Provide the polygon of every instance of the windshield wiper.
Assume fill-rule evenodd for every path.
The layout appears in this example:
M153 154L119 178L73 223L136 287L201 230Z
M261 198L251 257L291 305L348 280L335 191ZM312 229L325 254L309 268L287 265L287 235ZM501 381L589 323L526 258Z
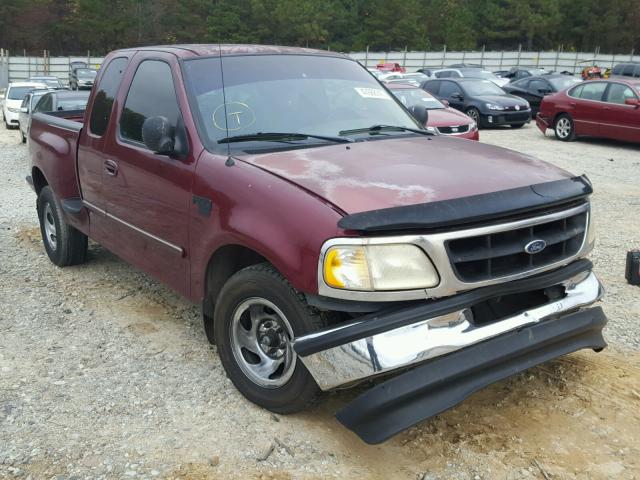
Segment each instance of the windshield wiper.
M423 135L434 135L433 133L426 130L419 129L399 126L387 125L374 125L369 127L357 129L344 130L339 132L339 135L347 135L361 133L375 133L383 131L406 131L415 133Z
M253 134L239 135L228 137L220 140L216 143L228 143L252 141L273 141L304 140L310 138L318 139L338 143L350 143L354 141L349 138L333 136L326 136L303 133L291 132L293 133L277 132L258 132Z

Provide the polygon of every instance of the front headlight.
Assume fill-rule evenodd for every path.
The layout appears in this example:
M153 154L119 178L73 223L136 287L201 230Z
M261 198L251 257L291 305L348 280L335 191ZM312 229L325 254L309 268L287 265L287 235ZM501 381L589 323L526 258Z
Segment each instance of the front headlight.
M502 106L490 103L486 103L486 107L491 110L503 110L506 109Z
M8 106L8 111L15 113L19 113L20 111L20 109L19 108L9 107Z
M432 133L438 133L438 131L436 127L430 126L425 127L426 130Z
M437 271L428 257L418 246L407 244L390 244L388 245L370 245L362 246L356 245L334 246L328 249L324 257L323 274L325 283L330 287L339 289L371 291L380 290L408 290L435 287L439 282L439 277Z

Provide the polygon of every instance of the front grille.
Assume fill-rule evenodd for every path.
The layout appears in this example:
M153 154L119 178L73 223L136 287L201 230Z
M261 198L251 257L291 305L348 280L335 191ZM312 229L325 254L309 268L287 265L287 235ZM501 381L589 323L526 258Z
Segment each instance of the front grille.
M448 135L455 134L465 133L469 130L469 126L468 124L466 125L455 126L445 127L437 127L438 132L442 134Z
M530 112L526 111L527 112L518 112L510 113L506 115L498 115L496 116L498 123L519 122L527 122L530 118Z
M587 211L557 220L513 230L446 241L446 246L453 269L460 280L466 282L479 282L522 273L559 262L577 254L583 244L587 226ZM525 251L525 246L535 240L544 240L547 246L538 253L530 254Z
M521 106L518 108L515 107L517 106L508 106L503 109L506 111L522 111L526 110L525 108Z

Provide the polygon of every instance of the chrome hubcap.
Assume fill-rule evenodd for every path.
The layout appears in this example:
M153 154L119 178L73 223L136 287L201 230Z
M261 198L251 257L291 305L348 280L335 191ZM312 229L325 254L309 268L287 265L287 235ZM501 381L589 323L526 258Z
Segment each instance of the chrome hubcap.
M43 216L43 220L46 240L48 244L52 250L56 250L57 244L57 232L55 222L51 205L47 203L44 210Z
M561 138L566 138L570 135L571 129L571 125L570 121L566 118L562 118L557 121L556 126L556 131L557 135Z
M473 119L476 123L477 125L478 121L479 115L477 111L473 110L470 110L467 114L469 117Z
M231 326L230 337L233 354L236 361L245 375L253 382L261 387L276 388L285 384L291 377L295 368L296 356L291 344L293 337L293 332L289 323L281 310L268 300L257 297L244 300L234 311Z

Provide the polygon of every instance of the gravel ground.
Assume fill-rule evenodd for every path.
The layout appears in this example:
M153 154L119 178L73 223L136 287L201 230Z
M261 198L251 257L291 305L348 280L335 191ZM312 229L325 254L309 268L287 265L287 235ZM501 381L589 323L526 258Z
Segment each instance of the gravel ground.
M581 352L547 364L483 390L459 406L400 435L381 446L366 446L337 423L332 414L359 392L349 391L332 394L314 411L286 417L274 415L245 401L226 377L215 352L202 333L198 308L93 243L88 264L60 270L49 263L41 243L34 206L35 198L24 182L28 163L27 152L16 131L0 130L0 360L0 478L244 478L281 479L342 478L405 479L640 478L640 358L639 289L624 282L624 254L633 246L640 247L640 147L600 141L583 141L566 144L542 136L532 125L519 130L481 131L481 140L533 154L577 173L587 173L595 185L594 208L600 237L593 258L608 291L603 303L611 321L606 331L612 347L602 353Z

